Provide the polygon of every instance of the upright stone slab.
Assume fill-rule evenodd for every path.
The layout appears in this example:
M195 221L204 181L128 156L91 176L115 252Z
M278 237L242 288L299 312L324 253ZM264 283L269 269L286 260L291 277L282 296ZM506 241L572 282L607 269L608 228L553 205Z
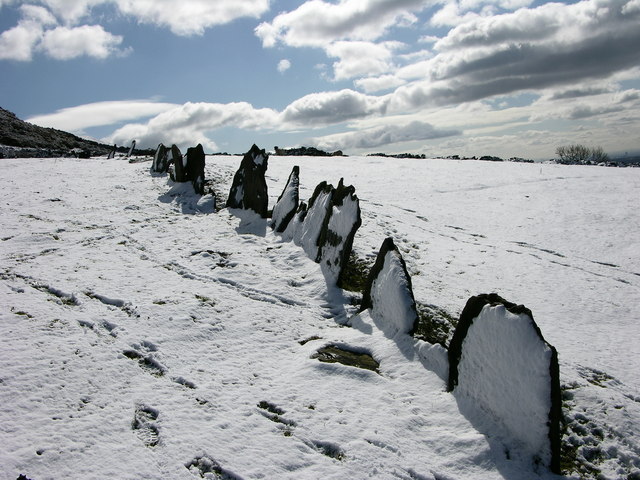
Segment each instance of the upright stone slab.
M168 151L166 147L161 143L157 147L154 157L151 170L156 173L164 173L167 171L168 165L167 153Z
M332 206L332 198L335 191L334 187L325 181L317 185L311 198L310 199L306 214L297 235L294 239L295 243L301 246L309 258L317 262L319 257L319 241L322 229Z
M418 322L418 315L412 288L412 283L401 254L395 245L392 238L386 238L383 243L368 277L360 311L370 309L371 316L381 328L386 331L413 334Z
M272 217L272 227L276 232L280 233L284 232L297 211L299 204L299 166L294 166L283 191L279 197L273 210Z
M187 160L186 167L186 172L185 176L187 181L191 181L193 185L195 192L199 194L204 194L205 168L205 154L202 145L200 143L195 147L188 148L186 156Z
M174 144L172 144L171 148L167 150L167 169L169 169L169 167L173 165L175 170L175 162L177 158L182 159L182 155L178 147Z
M178 147L174 144L171 149L171 154L173 165L173 174L171 175L171 179L176 182L184 182L188 181L187 175L187 171L186 167L187 161L186 156L182 155Z
M262 218L267 218L268 214L268 192L265 178L265 174L268 164L268 156L264 149L260 149L254 144L251 148L244 156L239 168L234 177L227 202L227 208L249 209L254 211L259 214Z
M127 157L131 157L131 155L132 155L136 145L136 140L133 140L131 144L130 148L128 152Z
M355 194L355 188L351 186L344 186L343 179L340 179L338 186L333 193L331 200L331 206L326 217L318 240L319 248L317 262L321 264L324 272L340 286L343 270L349 260L355 235L362 222L358 198Z
M109 153L107 157L107 159L111 159L115 158L115 156L117 149L117 145L114 144L113 148Z
M469 299L462 313L449 347L449 367L448 390L453 391L458 399L466 404L478 409L483 418L490 416L508 443L513 454L519 454L546 466L555 473L560 473L560 445L561 399L557 350L545 341L528 308L505 301L496 294L483 294Z

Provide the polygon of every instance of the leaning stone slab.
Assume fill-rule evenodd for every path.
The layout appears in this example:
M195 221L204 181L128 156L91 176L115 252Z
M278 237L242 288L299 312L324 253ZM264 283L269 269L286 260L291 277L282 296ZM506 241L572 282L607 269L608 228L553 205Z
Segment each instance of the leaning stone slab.
M128 152L127 157L131 157L132 153L133 154L136 144L136 140L132 140L132 142L130 148Z
M449 367L448 390L454 392L461 407L484 418L490 418L498 429L511 455L518 455L547 467L555 473L560 473L560 443L561 401L557 350L545 341L528 308L505 301L496 294L484 294L470 298L462 313L449 347Z
M412 283L401 254L395 245L392 238L386 238L383 243L368 277L361 306L361 312L369 308L371 317L382 330L392 333L403 333L411 335L418 323L418 315L412 288Z
M234 177L227 202L227 208L234 208L252 210L257 213L263 218L267 218L268 214L268 192L265 178L265 174L268 164L268 156L264 149L260 149L254 144L249 151L245 154L239 168Z
M280 233L284 232L297 211L299 204L299 166L294 166L283 191L279 197L273 210L272 217L272 227L274 231Z
M154 156L151 171L157 173L166 173L168 166L167 149L161 142L158 146Z
M331 208L329 209L318 239L318 256L316 260L322 267L325 274L340 286L343 269L345 268L352 250L354 237L362 222L358 198L355 194L355 188L351 186L345 186L342 178L331 197Z

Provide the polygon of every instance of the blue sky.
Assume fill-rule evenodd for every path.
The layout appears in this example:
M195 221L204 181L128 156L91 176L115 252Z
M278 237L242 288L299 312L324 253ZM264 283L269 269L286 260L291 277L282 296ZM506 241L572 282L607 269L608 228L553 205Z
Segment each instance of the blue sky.
M207 151L244 152L254 143L264 148L306 145L353 154L412 152L433 155L488 155L551 158L559 145L582 143L614 153L640 150L640 0L591 0L557 3L522 0L461 0L452 2L411 0L0 0L0 106L36 124L58 128L111 143L127 145L133 140L146 147L175 143L183 148L202 142Z

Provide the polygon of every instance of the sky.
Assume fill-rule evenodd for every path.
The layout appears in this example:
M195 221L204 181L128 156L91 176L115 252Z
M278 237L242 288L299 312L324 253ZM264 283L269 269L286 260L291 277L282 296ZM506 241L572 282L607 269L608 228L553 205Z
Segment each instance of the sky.
M308 146L351 154L412 152L430 156L467 155L547 159L555 156L556 147L575 143L602 147L610 154L640 152L640 0L587 0L576 2L546 2L525 0L153 0L0 0L0 106L35 124L61 129L105 142L154 148L161 142L186 147L202 143L207 152L243 153L254 143L262 148Z

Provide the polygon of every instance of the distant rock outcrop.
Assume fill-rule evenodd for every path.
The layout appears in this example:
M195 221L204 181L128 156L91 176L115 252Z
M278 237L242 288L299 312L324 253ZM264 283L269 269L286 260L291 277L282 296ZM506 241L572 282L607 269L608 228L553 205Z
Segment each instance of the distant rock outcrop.
M343 152L340 150L331 153L318 149L314 147L305 147L305 146L294 148L286 149L282 149L275 145L274 149L277 156L319 156L323 157L336 156L343 156Z
M418 315L412 287L412 283L404 261L392 238L386 238L381 247L374 264L368 276L360 311L369 309L372 317L383 330L398 333L413 334L418 322Z
M465 408L475 411L484 418L489 415L513 448L512 454L520 454L546 466L556 473L560 473L560 452L561 398L558 359L556 349L545 341L528 308L505 301L496 294L483 294L469 299L462 313L449 347L449 369L448 390L453 392Z
M273 209L272 218L272 227L276 232L280 233L284 232L297 211L299 204L299 166L294 166L283 191L279 197Z
M93 141L84 139L70 133L55 129L42 127L23 121L10 111L0 108L0 156L11 157L55 157L66 156L72 150L77 148L90 153L91 156L107 155L112 150L111 146Z
M264 149L260 149L254 144L251 148L244 156L239 168L234 177L227 202L227 207L249 210L253 210L263 218L267 218L268 214L268 192L265 178L265 174L268 164L268 155Z

